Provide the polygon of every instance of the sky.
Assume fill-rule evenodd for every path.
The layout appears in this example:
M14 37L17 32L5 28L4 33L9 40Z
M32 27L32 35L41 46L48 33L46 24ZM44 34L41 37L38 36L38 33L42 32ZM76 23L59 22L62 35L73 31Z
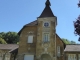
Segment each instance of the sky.
M37 19L37 17L39 17L45 7L45 4L46 0L0 0L0 32L8 32L10 31L15 32L19 32L20 30L24 25L29 23ZM74 31L73 21L74 21L76 20L80 13L80 8L78 8L77 3L78 5L78 0L50 0L51 4L51 8L53 12L53 14L57 17L57 21L56 32L60 37L60 38L64 38L70 40L70 41L72 40L78 43L80 43L78 40L78 36L75 36Z

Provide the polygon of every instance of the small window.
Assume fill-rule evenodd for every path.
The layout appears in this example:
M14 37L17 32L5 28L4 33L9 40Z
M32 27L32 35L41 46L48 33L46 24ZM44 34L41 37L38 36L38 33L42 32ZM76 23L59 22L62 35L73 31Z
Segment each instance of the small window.
M44 33L43 37L43 41L46 42L50 41L49 40L49 33Z
M28 36L28 43L33 43L33 36Z
M47 22L45 22L44 25L44 27L49 27L49 23Z
M57 56L60 57L60 46L57 46Z

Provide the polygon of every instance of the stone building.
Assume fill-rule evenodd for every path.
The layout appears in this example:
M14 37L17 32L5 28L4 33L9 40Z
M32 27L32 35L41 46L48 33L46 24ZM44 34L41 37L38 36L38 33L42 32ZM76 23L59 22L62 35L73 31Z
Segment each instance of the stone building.
M61 39L56 33L57 19L57 18L53 13L50 7L51 5L49 0L47 0L45 4L45 7L43 11L39 17L38 16L37 20L35 20L32 22L23 26L23 28L19 31L18 35L19 34L20 38L19 45L18 54L17 58L18 56L18 60L64 60L64 55L63 57L65 45Z
M24 25L22 29L18 32L19 37L20 35L19 45L15 44L0 44L0 60L80 60L80 45L77 44L73 45L65 45L63 41L61 39L56 33L57 19L57 18L53 13L50 7L51 5L49 0L47 0L45 4L45 7L43 11L37 19L32 22L31 22L28 24Z

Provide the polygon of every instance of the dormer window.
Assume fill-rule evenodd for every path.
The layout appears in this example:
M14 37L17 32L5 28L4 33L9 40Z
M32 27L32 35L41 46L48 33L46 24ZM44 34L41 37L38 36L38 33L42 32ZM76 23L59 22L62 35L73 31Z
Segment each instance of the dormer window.
M44 27L49 27L50 23L49 25L49 22L45 22L44 25Z

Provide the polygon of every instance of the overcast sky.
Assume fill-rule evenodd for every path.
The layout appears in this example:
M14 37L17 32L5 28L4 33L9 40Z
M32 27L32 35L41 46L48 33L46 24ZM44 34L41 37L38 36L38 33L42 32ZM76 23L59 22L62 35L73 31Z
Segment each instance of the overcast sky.
M6 32L10 31L19 32L22 27L26 24L28 24L28 23L33 21L37 19L42 12L45 6L45 1L47 0L0 0L0 32ZM56 33L62 38L64 38L75 41L78 43L80 43L76 40L78 40L78 36L76 36L74 35L74 31L73 20L74 22L80 13L80 7L79 9L77 5L78 1L79 0L50 0L51 4L51 8L53 12L54 15L57 16L57 21L58 23L56 29Z

